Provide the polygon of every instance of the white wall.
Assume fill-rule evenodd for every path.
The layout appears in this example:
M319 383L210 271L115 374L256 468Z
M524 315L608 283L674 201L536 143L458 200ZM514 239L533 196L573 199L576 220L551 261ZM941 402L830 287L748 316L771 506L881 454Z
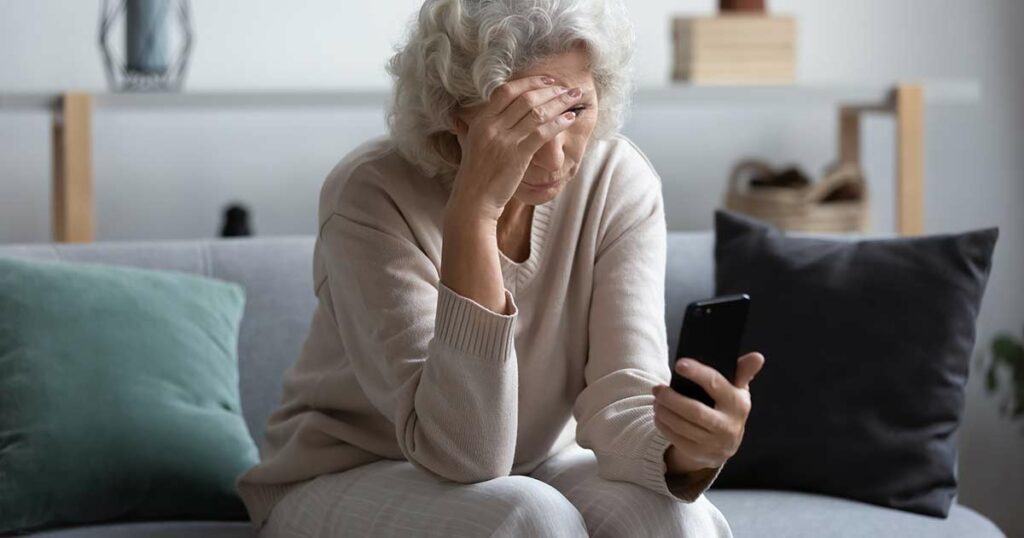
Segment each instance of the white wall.
M885 81L920 78L976 78L982 83L983 103L965 107L933 107L928 110L926 229L936 233L998 224L1003 229L979 326L979 342L987 342L998 329L1020 332L1024 320L1024 160L1024 68L1018 56L1024 42L1017 29L1024 23L1024 2L1010 0L774 0L773 10L798 15L800 22L800 75L803 80ZM316 193L325 174L338 159L362 139L385 130L379 109L262 111L103 111L94 117L97 231L100 240L205 237L216 234L222 204L237 198L251 205L257 234L315 233ZM382 66L420 0L380 0L376 2L223 0L193 2L197 40L188 89L382 88L389 84ZM740 155L762 155L817 171L833 157L834 112L830 110L719 109L688 110L651 106L635 109L626 130L650 156L664 178L669 224L674 230L707 228L730 164ZM0 92L69 89L103 89L105 81L95 40L98 0L0 1ZM1024 435L999 417L976 372L970 380L961 443L961 502L991 516L1010 536L1024 536ZM49 127L46 113L0 111L0 242L38 242L49 240ZM710 12L712 0L647 0L631 3L638 30L637 76L641 84L662 84L669 73L668 18L675 12ZM892 120L878 117L866 123L865 158L873 189L876 230L890 230L892 223Z

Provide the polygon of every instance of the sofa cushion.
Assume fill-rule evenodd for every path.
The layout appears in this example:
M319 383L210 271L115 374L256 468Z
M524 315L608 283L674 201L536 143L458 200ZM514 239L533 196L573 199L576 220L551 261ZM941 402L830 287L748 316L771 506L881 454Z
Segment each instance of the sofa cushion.
M970 508L953 503L946 519L942 519L840 498L807 493L769 490L734 490L713 488L704 494L723 514L736 537L752 536L799 538L859 538L869 536L949 538L1003 538L1004 534L991 522Z
M237 342L245 291L236 284L186 274L90 264L0 259L0 507L0 532L118 519L159 519L176 518L245 519L245 511L234 489L234 478L258 460L257 450L242 419L238 385Z
M239 350L240 390L244 416L251 435L258 442L263 439L268 417L279 406L283 374L299 355L317 304L312 277L312 264L315 235L146 241L110 241L94 243L47 243L19 245L0 245L0 257L112 264L149 269L168 270L200 275L241 284L245 289L245 310L239 332ZM711 264L711 243L708 239L707 256L702 265L708 275L708 290L712 289Z
M894 536L942 538L1005 538L1004 534L991 522L970 508L957 504L952 505L948 519L940 519L838 498L804 493L764 490L711 490L704 494L724 515L735 536L806 538L860 538L866 536ZM32 534L32 538L255 538L258 534L246 522L164 521L144 523L121 523L58 529Z
M161 522L129 523L119 523L62 528L31 534L32 538L256 538L257 533L249 522L193 521L163 521Z
M742 352L761 351L767 362L751 386L753 405L741 449L726 463L715 484L719 487L745 487L800 490L835 495L934 516L946 516L956 494L956 435L964 405L964 391L975 335L975 322L990 268L998 230L988 229L953 235L849 241L786 236L768 224L737 214L719 212L716 218L716 282L718 294L749 293L751 304Z

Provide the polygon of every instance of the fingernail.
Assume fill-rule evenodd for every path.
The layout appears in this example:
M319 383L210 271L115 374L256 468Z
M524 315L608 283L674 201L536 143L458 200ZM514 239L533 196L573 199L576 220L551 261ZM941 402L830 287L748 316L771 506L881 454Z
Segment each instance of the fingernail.
M546 76L542 77L541 81L546 85L550 85L554 83L554 79Z
M677 362L677 368L681 370L684 370L690 367L690 361L686 359L682 359L678 361Z
M582 89L578 87L577 87L575 88L574 88L568 92L570 96L576 98L581 96L582 94Z

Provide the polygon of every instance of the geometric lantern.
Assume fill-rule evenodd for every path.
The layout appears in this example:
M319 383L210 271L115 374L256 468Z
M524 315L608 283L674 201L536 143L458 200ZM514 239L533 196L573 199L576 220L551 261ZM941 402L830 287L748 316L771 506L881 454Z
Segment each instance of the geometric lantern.
M99 44L103 54L108 85L112 91L180 91L183 86L193 42L193 35L189 0L102 0L99 28ZM117 25L123 25L124 47L121 55L112 44L111 35L120 34L116 30Z

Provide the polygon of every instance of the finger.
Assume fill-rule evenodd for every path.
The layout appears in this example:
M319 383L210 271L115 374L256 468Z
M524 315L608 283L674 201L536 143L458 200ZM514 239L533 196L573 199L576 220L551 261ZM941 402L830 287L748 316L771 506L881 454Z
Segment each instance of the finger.
M655 396L655 402L666 407L682 417L697 425L702 427L710 432L723 431L727 417L721 412L706 405L702 402L682 395L669 387L662 387Z
M684 421L692 425L702 431L707 435L713 435L712 429L707 426L692 419L680 412L663 404L656 402L654 406L657 413L665 412L670 414L674 417L681 421Z
M677 434L666 425L660 422L656 419L655 425L661 433L681 452L687 455L687 458L707 467L714 466L714 461L707 454L707 449L697 442Z
M583 90L579 87L552 95L550 91L540 90L528 94L542 93L541 97L526 98L526 94L509 106L502 118L506 118L506 114L515 114L517 122L512 126L512 130L526 136L539 126L550 121L580 102L583 97ZM536 102L545 97L548 98L542 102Z
M538 75L511 80L497 87L492 93L486 105L481 109L481 113L494 117L497 117L523 93L532 89L542 88L548 86L554 86L554 80L547 76Z
M737 362L736 376L734 384L737 388L749 390L749 384L762 368L765 362L764 356L760 353L756 352L752 352L740 357Z
M711 432L698 425L693 423L677 414L665 406L659 404L655 406L655 418L660 420L676 433L686 438L702 444L707 445L713 441Z
M529 90L521 94L509 104L496 119L497 124L503 128L513 128L526 117L546 114L549 121L558 114L565 111L568 104L562 107L556 112L548 112L543 106L552 101L565 100L569 88L562 86L555 86Z
M524 139L519 144L519 148L523 155L531 157L546 143L553 138L559 133L571 126L575 121L577 116L574 112L570 111L558 116L554 119L544 124L537 127Z
M687 434L676 430L668 420L663 416L657 413L656 413L654 418L656 427L668 438L671 440L682 440L699 445L699 441L691 437Z
M716 403L716 407L731 406L735 397L734 385L715 369L696 360L688 358L681 358L675 362L675 370L681 375L693 381L703 388Z

